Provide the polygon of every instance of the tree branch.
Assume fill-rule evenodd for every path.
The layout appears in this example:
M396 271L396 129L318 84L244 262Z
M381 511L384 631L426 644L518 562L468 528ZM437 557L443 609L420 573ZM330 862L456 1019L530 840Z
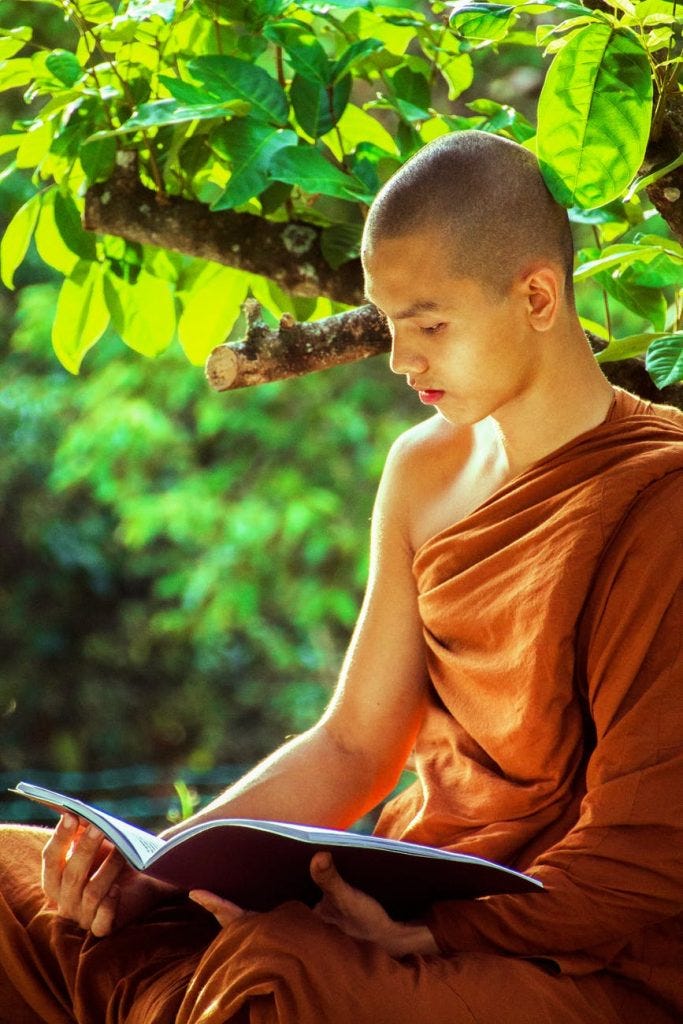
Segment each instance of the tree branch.
M214 349L208 358L205 370L210 386L217 391L233 390L297 376L387 352L391 346L390 334L385 320L371 304L313 322L297 323L286 313L276 329L271 329L261 320L259 303L250 298L245 304L248 328L245 338L237 342L223 344ZM605 364L601 367L607 379L651 401L667 403L683 408L683 385L675 385L659 391L649 376L642 360L630 359ZM595 353L605 347L605 342L591 334L586 334Z
M86 192L84 222L86 230L123 237L129 241L158 246L265 276L293 295L322 296L354 306L363 302L362 272L359 259L348 261L335 270L324 259L320 243L321 229L302 222L277 223L255 216L227 211L212 211L205 204L149 190L139 180L135 153L123 151L119 155L117 170L106 182L94 185Z
M248 299L244 306L248 324L247 334L243 340L218 346L208 358L205 372L211 387L218 391L242 388L305 374L365 358L389 350L390 338L386 323L374 306L367 305L313 322L298 323L288 314L284 314L277 329L271 330L260 318L260 305L255 299Z

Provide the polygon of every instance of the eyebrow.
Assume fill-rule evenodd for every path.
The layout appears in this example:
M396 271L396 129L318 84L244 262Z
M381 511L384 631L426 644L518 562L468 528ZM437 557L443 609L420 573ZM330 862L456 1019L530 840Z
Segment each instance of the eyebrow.
M438 309L439 305L436 301L424 299L425 300L419 300L410 306L396 314L392 319L396 321L407 319L425 312L432 312ZM366 294L365 299L373 305L372 301Z

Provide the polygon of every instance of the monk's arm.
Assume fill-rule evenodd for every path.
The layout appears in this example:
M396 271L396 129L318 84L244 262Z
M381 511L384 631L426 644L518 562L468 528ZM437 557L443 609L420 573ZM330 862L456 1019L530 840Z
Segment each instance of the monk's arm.
M428 922L442 951L471 950L554 958L565 969L589 969L606 963L638 930L678 914L683 904L682 850L683 774L681 759L683 654L681 648L683 550L680 513L683 482L679 472L648 488L636 503L610 545L597 576L584 617L583 646L578 658L586 673L590 713L598 740L587 767L587 791L576 826L532 865L530 871L546 885L546 892L525 896L498 896L463 904L443 903L435 905Z
M423 712L427 678L408 530L408 507L411 485L409 469L400 442L390 452L379 488L372 519L369 578L365 598L332 702L320 721L308 731L288 742L196 815L164 834L171 834L197 822L216 817L253 817L345 828L378 803L393 787L413 746Z

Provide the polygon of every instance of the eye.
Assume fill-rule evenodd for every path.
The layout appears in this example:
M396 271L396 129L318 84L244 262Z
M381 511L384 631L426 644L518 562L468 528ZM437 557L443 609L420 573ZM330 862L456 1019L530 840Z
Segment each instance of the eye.
M438 324L426 327L420 327L421 333L429 335L434 335L440 333L447 324L440 322Z

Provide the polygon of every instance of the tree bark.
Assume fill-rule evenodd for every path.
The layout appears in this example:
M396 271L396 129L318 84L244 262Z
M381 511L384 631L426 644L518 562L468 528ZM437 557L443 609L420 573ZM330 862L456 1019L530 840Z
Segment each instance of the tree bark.
M647 156L647 163L650 168L665 166L678 158L683 152L683 93L677 92L669 95L662 120L661 130L657 130L648 147ZM655 182L646 189L649 199L668 224L672 232L679 242L683 245L683 165Z
M390 334L385 320L372 305L368 305L314 322L297 323L286 313L276 329L271 329L260 319L260 305L251 298L245 305L248 327L245 339L216 347L207 360L205 371L211 387L217 391L233 390L297 376L387 352L391 346ZM603 364L601 368L610 382L636 393L647 400L683 407L683 385L673 385L660 391L649 377L642 360L629 359ZM588 340L596 353L605 347L605 343L588 332Z
M278 223L254 216L227 211L212 212L206 204L160 193L145 187L139 180L135 153L122 151L115 174L106 182L94 185L86 192L84 222L86 230L122 237L129 241L161 247L268 277L285 290L297 295L317 297L323 295L333 300L356 306L363 301L362 270L359 259L350 260L335 270L323 258L320 242L321 229L302 222Z

